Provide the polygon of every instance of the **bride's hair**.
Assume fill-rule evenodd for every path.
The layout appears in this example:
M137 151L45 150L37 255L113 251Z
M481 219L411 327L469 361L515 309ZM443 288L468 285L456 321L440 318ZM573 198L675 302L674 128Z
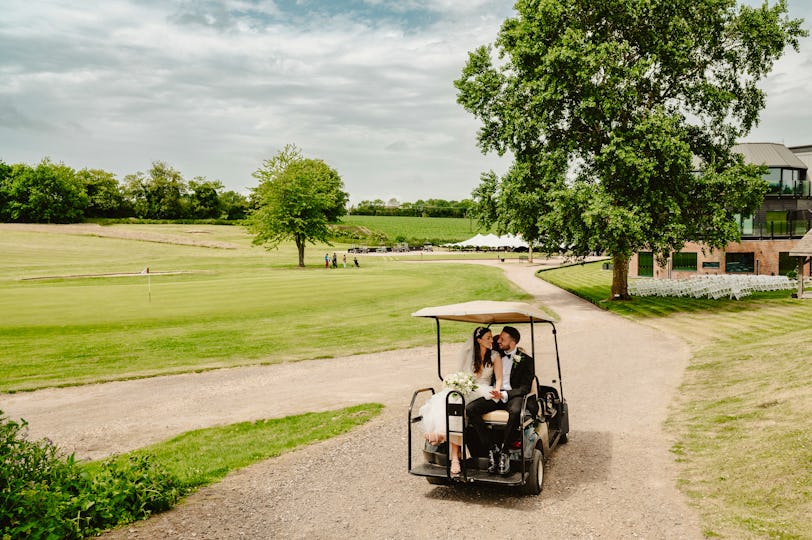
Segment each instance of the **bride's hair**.
M479 373L484 366L490 366L492 363L488 348L486 352L484 359L480 354L481 347L478 342L478 340L487 333L492 331L486 327L478 327L474 330L472 339L473 343L473 373Z

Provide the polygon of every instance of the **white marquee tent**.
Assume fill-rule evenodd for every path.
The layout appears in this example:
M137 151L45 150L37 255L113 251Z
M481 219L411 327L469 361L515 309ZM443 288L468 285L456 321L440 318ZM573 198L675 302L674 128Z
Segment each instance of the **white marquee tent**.
M520 236L509 235L498 236L494 234L483 235L479 234L465 241L443 245L446 247L469 248L505 249L528 248L528 243L523 240Z

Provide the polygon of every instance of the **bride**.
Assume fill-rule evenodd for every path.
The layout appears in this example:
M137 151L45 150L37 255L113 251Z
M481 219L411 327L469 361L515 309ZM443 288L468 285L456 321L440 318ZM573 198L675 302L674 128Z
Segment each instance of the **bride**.
M464 396L467 404L480 397L490 398L490 391L494 388L501 388L502 378L502 362L500 354L493 350L493 336L490 329L483 327L477 327L473 333L472 339L462 350L459 358L458 371L473 374L477 387L471 392ZM420 409L419 413L422 417L421 424L425 433L424 437L428 443L437 446L445 440L447 420L446 411L446 396L453 390L446 388L432 396ZM461 441L459 435L453 435L450 442L451 474L459 474L461 469L460 462L460 447ZM491 387L491 381L495 373L496 385Z

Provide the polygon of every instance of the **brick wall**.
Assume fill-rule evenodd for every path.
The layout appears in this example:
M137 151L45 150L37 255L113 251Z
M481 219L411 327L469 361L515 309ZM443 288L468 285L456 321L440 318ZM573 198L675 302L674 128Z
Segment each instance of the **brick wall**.
M798 239L775 239L773 240L744 240L740 243L729 244L725 250L711 250L706 247L704 254L702 244L692 243L687 243L681 252L697 252L697 272L668 270L668 266L662 267L654 260L654 277L679 279L691 277L698 274L725 274L725 253L753 253L756 267L754 272L763 275L779 275L779 252L790 252L799 241ZM630 261L629 270L629 277L638 277L638 261L636 253ZM712 263L718 263L719 268L703 268L703 262ZM804 275L810 275L810 265L806 265L804 269Z

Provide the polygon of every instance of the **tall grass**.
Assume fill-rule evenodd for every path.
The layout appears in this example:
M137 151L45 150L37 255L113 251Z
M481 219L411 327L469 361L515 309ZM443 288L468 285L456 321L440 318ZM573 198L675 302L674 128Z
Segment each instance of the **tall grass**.
M613 311L681 336L691 345L693 355L667 425L678 441L672 449L681 465L679 484L703 517L705 536L733 538L812 538L812 390L812 362L808 361L812 345L812 302L789 298L789 291L758 294L740 301L673 298L637 298L628 302L607 302L611 275L595 264L541 273L540 276Z

